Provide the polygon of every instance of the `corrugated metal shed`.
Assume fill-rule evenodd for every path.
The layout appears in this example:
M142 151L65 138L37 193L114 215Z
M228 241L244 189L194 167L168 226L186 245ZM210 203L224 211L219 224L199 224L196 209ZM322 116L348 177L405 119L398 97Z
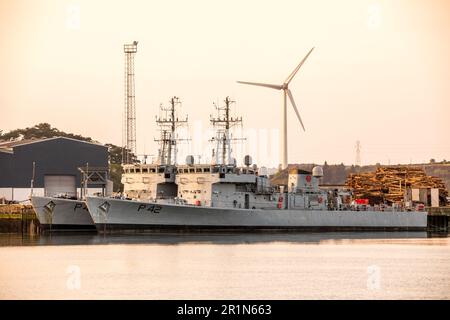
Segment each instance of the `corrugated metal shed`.
M108 167L108 148L102 145L64 137L53 137L55 138L15 141L0 142L0 188L24 188L29 187L32 176L33 162L35 162L35 173L34 188L44 188L44 175L76 175L77 187L81 187L81 176L78 167L84 166L89 162L89 166L98 167Z

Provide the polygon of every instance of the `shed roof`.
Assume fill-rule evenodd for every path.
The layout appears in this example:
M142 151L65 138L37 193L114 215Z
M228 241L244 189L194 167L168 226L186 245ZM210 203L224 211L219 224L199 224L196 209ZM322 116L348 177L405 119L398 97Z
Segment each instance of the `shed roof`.
M26 139L22 140L6 141L1 141L0 144L0 149L9 150L7 149L12 150L12 148L19 146L27 145L35 143L47 142L48 141L59 139L71 140L72 141L94 145L107 148L107 147L97 142L89 142L81 140L65 137L60 136L56 137L39 139Z

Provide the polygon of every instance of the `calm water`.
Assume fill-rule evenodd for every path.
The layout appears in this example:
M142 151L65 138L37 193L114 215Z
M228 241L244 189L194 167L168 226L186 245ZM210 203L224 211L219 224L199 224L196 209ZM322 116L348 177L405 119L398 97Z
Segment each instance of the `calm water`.
M0 299L191 299L450 299L450 237L428 237L425 232L412 233L319 233L257 234L155 234L120 236L104 236L92 234L57 234L33 237L23 237L15 235L0 235Z

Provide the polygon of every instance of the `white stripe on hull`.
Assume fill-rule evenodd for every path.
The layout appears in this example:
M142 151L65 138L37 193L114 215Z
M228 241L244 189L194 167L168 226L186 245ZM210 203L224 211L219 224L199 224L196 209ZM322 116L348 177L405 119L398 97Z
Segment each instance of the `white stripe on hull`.
M106 227L126 229L147 227L162 227L167 226L184 228L188 227L237 228L324 228L337 229L341 228L366 229L425 229L427 225L427 212L390 212L356 211L294 210L231 209L218 208L152 203L96 197L87 197L87 204L92 217L99 231Z
M51 225L54 226L66 227L87 226L94 226L94 223L89 213L85 201L46 197L32 197L31 201L40 223L44 228ZM51 214L45 207L49 202L53 202L54 204L53 212Z

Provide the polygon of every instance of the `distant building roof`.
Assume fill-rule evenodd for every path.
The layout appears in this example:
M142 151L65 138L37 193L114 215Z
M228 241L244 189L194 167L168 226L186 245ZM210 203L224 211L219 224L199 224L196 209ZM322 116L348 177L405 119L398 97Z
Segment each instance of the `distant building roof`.
M13 153L12 150L13 149L0 147L0 152L12 154Z
M0 149L11 150L15 147L35 143L45 142L58 139L63 139L84 143L91 144L107 148L107 147L99 143L95 142L89 142L81 140L65 137L57 136L59 137L45 138L28 139L20 140L4 141L0 141Z
M9 149L17 145L19 145L25 143L31 142L39 140L43 140L41 139L25 139L23 140L16 140L0 141L0 148L9 148Z

